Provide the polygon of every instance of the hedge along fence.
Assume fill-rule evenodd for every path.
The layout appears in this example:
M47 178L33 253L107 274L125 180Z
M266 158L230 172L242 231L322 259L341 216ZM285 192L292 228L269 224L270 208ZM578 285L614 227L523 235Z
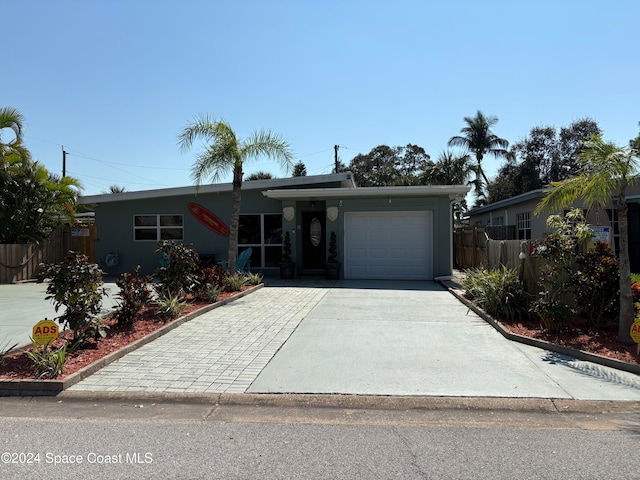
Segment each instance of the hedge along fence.
M84 227L70 227L66 226L57 229L47 238L40 243L20 244L0 244L0 284L5 284L37 279L40 264L58 263L63 260L69 250L79 251L88 256L90 261L94 261L94 248L96 233L94 226ZM79 231L83 236L73 235Z

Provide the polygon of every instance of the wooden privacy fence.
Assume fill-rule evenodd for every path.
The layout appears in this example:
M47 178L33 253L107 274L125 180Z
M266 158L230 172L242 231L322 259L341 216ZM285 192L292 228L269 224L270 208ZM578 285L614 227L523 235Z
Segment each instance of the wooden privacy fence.
M67 253L71 250L80 252L88 256L90 262L95 262L95 244L96 234L95 225L87 226L61 227L52 232L50 236L38 244L0 244L0 284L4 284L37 279L40 264L58 263L63 260Z
M486 268L493 269L503 265L513 269L519 267L521 261L519 257L521 251L528 252L530 242L517 240L495 240L488 237L485 227L460 228L454 231L454 263L458 269L479 268Z

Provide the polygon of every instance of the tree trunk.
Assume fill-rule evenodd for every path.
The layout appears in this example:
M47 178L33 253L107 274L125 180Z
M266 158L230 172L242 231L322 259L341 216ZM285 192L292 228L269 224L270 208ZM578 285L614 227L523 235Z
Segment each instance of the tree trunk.
M232 203L230 229L228 257L228 273L232 274L236 272L236 262L238 245L239 219L241 203L242 168L242 164L237 164L234 169L232 196Z
M634 321L634 316L633 300L631 288L630 268L630 264L628 244L628 209L624 193L622 193L619 200L620 204L618 208L619 241L620 245L619 259L620 265L620 307L619 326L618 341L623 344L629 345L633 345L634 343L630 335L630 328Z

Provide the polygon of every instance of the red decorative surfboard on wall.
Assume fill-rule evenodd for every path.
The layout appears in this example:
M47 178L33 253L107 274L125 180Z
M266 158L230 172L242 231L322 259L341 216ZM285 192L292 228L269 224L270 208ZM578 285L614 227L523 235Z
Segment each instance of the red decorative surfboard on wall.
M204 207L196 203L189 203L188 208L192 215L208 228L222 236L229 236L229 230L225 224L219 218Z

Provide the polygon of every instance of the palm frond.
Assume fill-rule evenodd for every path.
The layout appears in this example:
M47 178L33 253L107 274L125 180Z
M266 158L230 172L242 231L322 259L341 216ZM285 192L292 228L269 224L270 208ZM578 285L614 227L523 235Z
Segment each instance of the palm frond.
M543 198L534 211L534 215L539 215L545 212L556 212L569 206L576 200L582 197L586 181L585 177L573 177L560 182L552 182L550 190Z
M267 130L260 130L252 133L242 144L240 150L242 159L254 158L262 156L278 161L280 165L287 173L291 171L293 167L293 160L294 156L288 143L279 135Z

